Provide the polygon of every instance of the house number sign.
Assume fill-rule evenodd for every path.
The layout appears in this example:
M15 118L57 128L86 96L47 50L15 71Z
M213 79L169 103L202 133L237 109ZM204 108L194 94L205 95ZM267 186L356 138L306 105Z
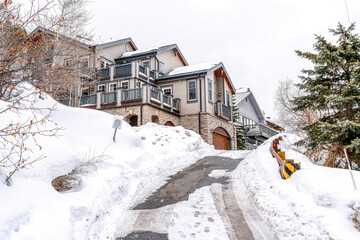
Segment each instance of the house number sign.
M112 127L114 128L114 133L113 140L114 144L116 141L115 141L117 129L121 129L122 125L123 117L124 116L114 115L114 118Z

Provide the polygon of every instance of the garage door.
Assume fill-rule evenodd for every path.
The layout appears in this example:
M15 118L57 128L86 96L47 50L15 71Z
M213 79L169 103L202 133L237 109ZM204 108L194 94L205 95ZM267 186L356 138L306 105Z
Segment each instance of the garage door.
M222 135L220 135L216 133L212 133L213 140L213 144L215 148L215 149L222 150L228 150L229 148L228 138Z

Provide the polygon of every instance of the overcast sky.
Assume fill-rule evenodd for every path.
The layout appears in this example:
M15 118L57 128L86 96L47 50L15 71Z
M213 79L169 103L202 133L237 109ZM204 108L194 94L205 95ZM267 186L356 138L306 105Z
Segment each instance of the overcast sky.
M315 33L331 38L328 28L336 28L338 21L347 26L349 22L346 12L345 0L216 0L92 0L89 8L93 14L91 26L100 42L108 41L131 37L139 49L143 49L176 43L184 55L189 64L217 61L223 62L236 88L243 87L249 87L253 92L260 106L268 116L274 117L273 110L273 96L279 80L290 78L296 81L301 69L311 67L308 62L296 56L295 50L311 51ZM360 22L360 0L347 0L349 14L351 22ZM29 0L17 0L23 2ZM357 33L360 28L357 25Z
M302 68L312 66L295 55L295 50L311 50L314 42L314 33L330 37L328 28L335 28L338 22L348 25L345 0L225 0L219 1L209 0L97 0L89 6L94 15L91 25L101 41L115 40L127 37L131 37L139 49L148 48L169 44L176 43L190 64L215 61L223 61L235 87L249 87L253 92L261 108L265 111L266 115L273 117L273 96L279 80L290 78L296 80ZM351 22L359 22L360 0L347 0Z

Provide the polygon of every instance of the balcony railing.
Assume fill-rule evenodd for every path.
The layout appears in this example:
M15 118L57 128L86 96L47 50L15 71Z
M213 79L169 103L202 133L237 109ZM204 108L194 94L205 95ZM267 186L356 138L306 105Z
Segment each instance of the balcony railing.
M215 107L215 113L216 115L226 119L227 120L232 120L232 114L231 107L229 106L227 106L220 102L216 102Z
M105 104L109 103L113 103L117 101L117 96L116 92L106 92L104 93L103 94L103 103Z
M181 100L178 98L174 98L173 101L173 108L178 111L180 111Z
M154 100L156 100L160 102L161 101L160 98L160 92L156 91L157 90L150 89L150 98Z
M154 71L150 71L149 75L150 73L150 77L153 81L155 78L155 72Z
M122 98L122 102L123 101L135 100L142 99L142 88L135 88L133 89L123 90Z
M146 72L146 68L140 65L139 66L139 73L141 73L145 75L147 75Z
M255 123L257 124L248 125L244 125L244 126L246 129L246 136L263 136L269 138L279 133L279 132L265 125L260 123Z
M88 105L96 105L96 94L92 94L94 95L90 95L82 96L80 102L81 106Z
M105 80L110 79L110 68L102 68L104 69L100 69L100 71L98 73L98 78L102 79L100 80Z
M169 107L171 105L170 100L170 96L164 94L163 97L163 103L168 105Z
M132 69L131 64L123 64L125 65L120 65L115 67L114 76L114 78L118 78L122 77L129 76L132 74Z
M82 96L81 101L81 106L92 105L88 107L90 107L99 109L113 107L113 105L102 105L107 104L116 103L116 107L127 106L131 106L145 104L149 104L154 106L176 114L180 114L181 99L177 98L172 98L174 96L166 95L160 90L157 91L153 89L148 85L145 85L140 88L128 89L119 89L113 92L99 92L95 95Z

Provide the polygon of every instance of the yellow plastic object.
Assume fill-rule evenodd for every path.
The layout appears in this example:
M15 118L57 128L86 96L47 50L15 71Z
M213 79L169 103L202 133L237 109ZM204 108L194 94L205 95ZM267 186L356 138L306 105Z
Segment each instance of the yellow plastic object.
M284 163L280 170L281 175L283 179L286 179L290 178L292 174L298 170L300 170L300 163Z

